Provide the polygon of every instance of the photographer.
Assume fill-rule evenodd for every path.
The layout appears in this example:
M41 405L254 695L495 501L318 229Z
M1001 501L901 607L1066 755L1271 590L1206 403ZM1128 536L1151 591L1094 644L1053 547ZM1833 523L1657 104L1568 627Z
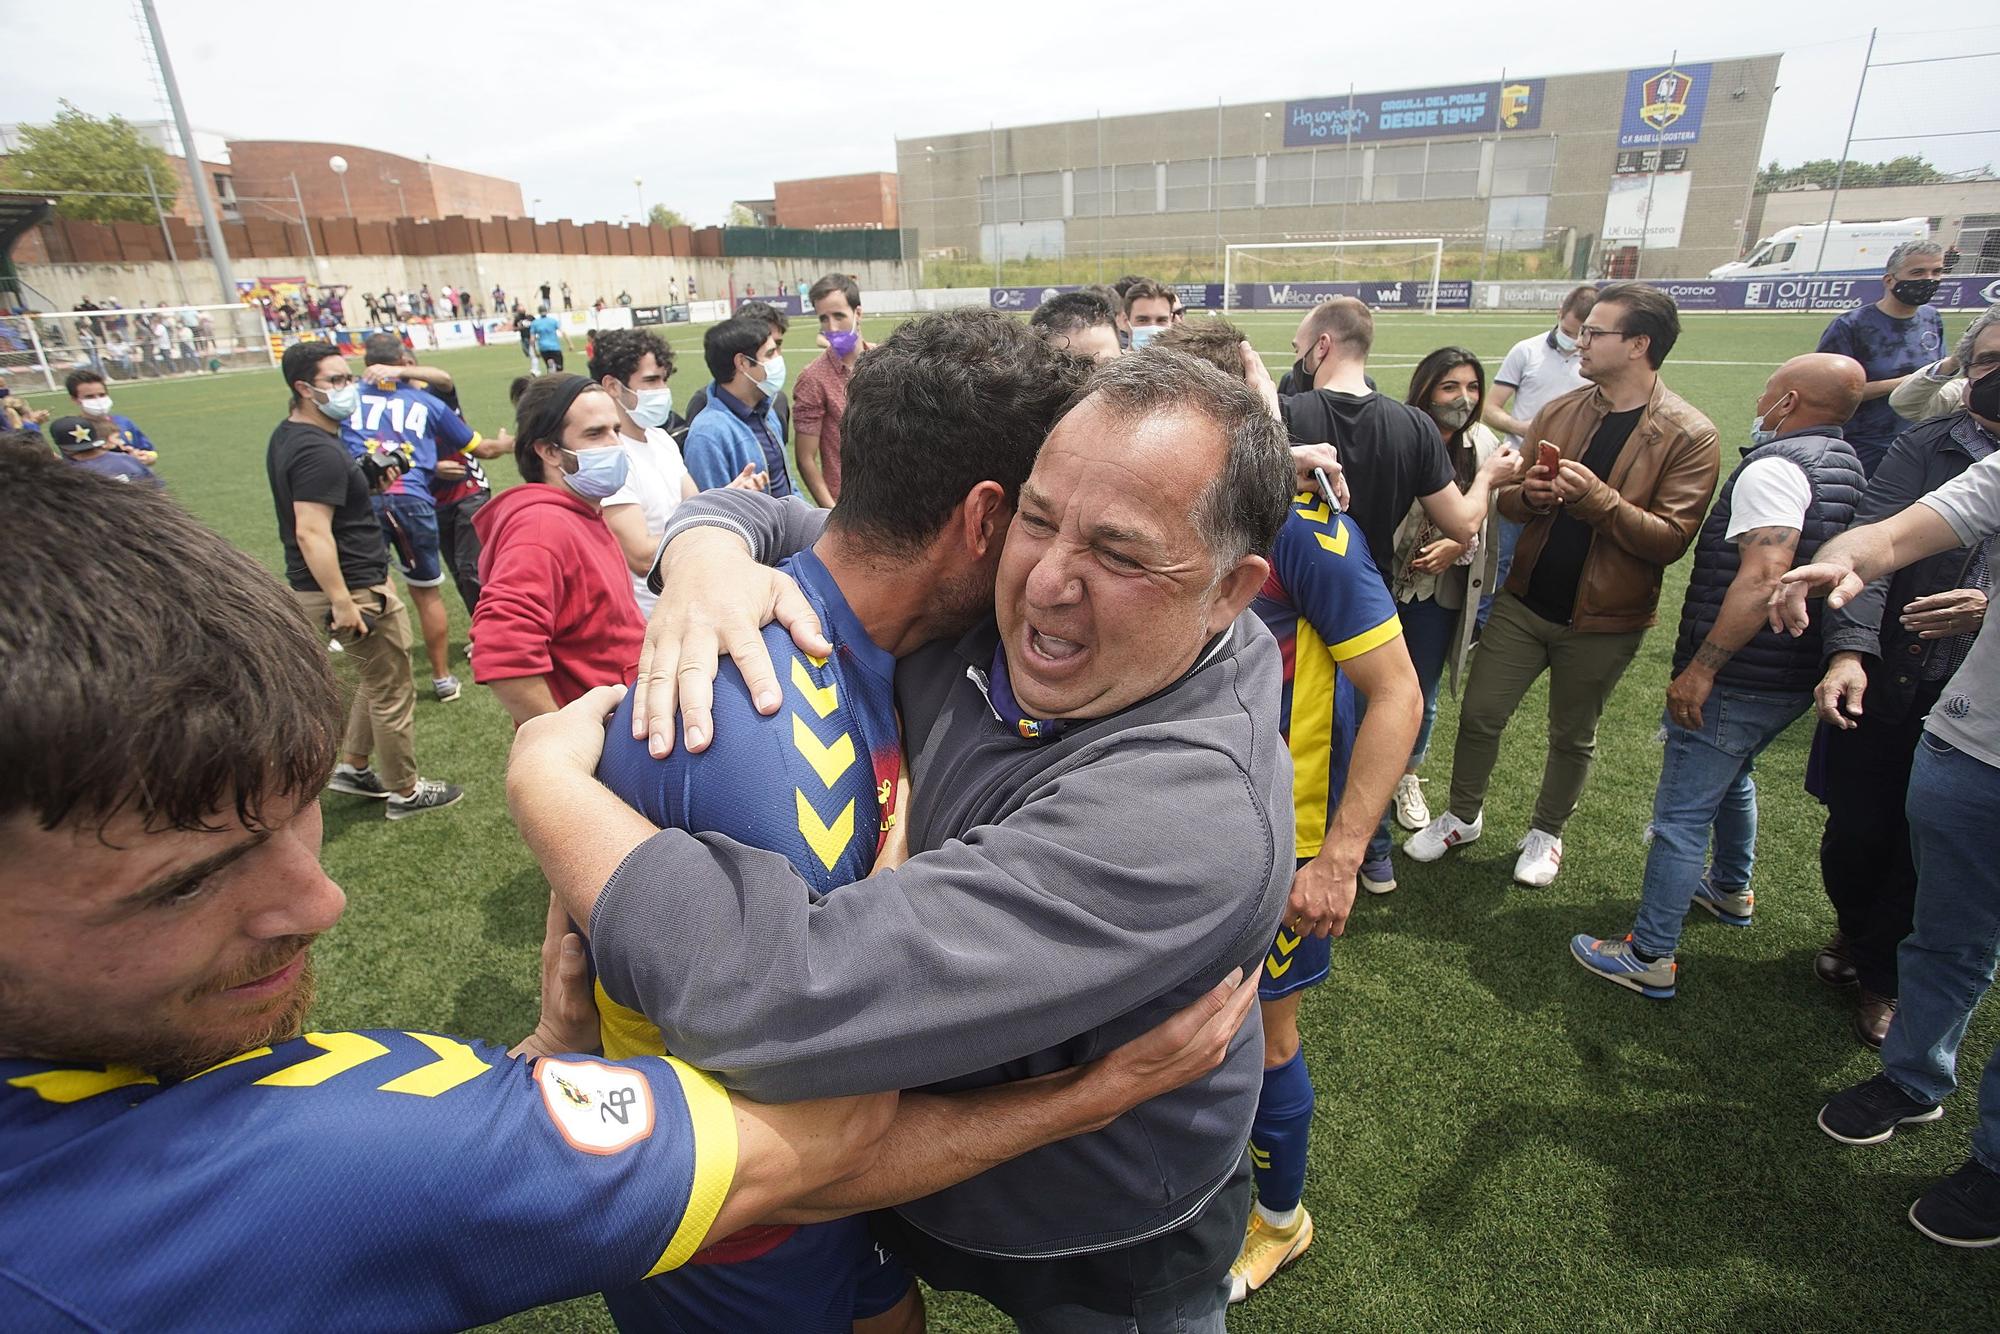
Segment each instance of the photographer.
M449 806L463 797L460 787L418 777L413 747L414 693L409 657L411 641L409 615L388 581L387 550L370 496L400 475L399 455L351 457L340 439L340 425L357 409L360 389L345 360L331 344L307 340L285 350L280 367L290 390L290 411L268 442L267 464L289 584L309 619L328 628L361 675L350 709L339 762L328 785L332 790L385 801L387 818L395 820ZM380 755L384 768L379 775L369 765L370 754Z

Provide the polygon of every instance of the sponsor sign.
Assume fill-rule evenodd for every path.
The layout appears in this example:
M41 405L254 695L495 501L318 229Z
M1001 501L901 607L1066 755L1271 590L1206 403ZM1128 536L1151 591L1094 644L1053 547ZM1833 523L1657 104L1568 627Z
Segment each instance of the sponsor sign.
M1322 282L1271 284L1261 283L1239 284L1239 291L1248 299L1240 304L1253 309L1308 309L1327 299L1338 296L1357 297L1374 309L1428 309L1432 283L1426 280L1389 282ZM1445 280L1439 284L1437 303L1440 309L1468 309L1471 305L1473 283L1469 280Z
M734 308L739 309L745 303L751 301L760 301L768 303L790 316L802 316L807 312L801 300L796 294L773 293L751 296L747 295L735 297Z
M1483 134L1538 127L1546 81L1537 79L1368 94L1290 102L1285 107L1285 147L1301 147L1394 139Z
M1032 311L1044 301L1056 295L1080 290L1080 285L1052 285L1048 286L1006 287L988 289L990 304L994 309L1014 311Z
M1633 175L1613 176L1608 189L1601 236L1605 243L1638 242L1643 250L1679 247L1692 183L1692 173L1683 172L1670 175Z
M1699 139L1712 66L1706 64L1629 71L1618 145L1621 149L1693 144Z

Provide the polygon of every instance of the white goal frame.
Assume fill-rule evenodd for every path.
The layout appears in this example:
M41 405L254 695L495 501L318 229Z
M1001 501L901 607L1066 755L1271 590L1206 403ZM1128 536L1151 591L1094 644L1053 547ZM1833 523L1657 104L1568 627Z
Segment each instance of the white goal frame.
M1223 310L1226 315L1233 309L1233 258L1236 251L1329 249L1400 247L1407 248L1428 246L1432 248L1432 266L1427 313L1437 315L1444 245L1443 237L1424 238L1383 238L1354 240L1229 244L1224 250ZM1325 281L1347 281L1340 279L1329 279Z
M200 363L220 352L224 357L223 373L277 366L281 347L306 334L320 338L331 331L314 329L293 336L281 335L267 325L261 310L247 303L223 304L186 303L167 306L120 307L91 311L39 311L8 318L9 327L27 335L29 346L0 356L10 371L42 379L49 391L56 391L68 371L86 367L105 375L108 384L120 384L142 380L196 379L204 374ZM131 350L129 365L123 367L107 354L108 337L87 344L81 337L83 326L122 316L129 324L125 339ZM164 316L172 332L174 352L167 362L158 362L142 344L152 341L144 326L154 316ZM194 365L184 357L182 313L187 310L209 320L210 334L188 338L195 351Z

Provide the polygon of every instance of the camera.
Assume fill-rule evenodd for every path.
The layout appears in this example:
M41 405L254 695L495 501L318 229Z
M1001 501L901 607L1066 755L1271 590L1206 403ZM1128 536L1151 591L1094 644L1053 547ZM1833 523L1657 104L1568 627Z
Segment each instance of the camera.
M413 463L415 453L409 444L395 440L379 440L370 442L359 462L370 491L380 491L387 482L409 471Z

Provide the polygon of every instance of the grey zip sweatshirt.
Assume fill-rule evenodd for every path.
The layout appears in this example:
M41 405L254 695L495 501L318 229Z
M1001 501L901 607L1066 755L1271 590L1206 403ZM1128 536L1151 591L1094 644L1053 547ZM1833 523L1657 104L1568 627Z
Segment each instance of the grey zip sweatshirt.
M911 862L816 901L785 858L714 836L665 831L635 850L609 882L593 916L593 952L606 993L657 1022L669 1049L755 1099L786 1101L895 1088L982 1088L1091 1061L1195 1000L1233 967L1257 968L1280 919L1293 870L1289 763L1277 727L1282 668L1275 642L1252 615L1227 630L1176 685L1110 718L1074 723L1053 738L1029 740L994 716L983 687L998 634L990 622L956 645L933 644L901 660L897 683L912 771ZM1056 1143L899 1210L912 1224L962 1249L1003 1256L1050 1257L1126 1245L1171 1230L1198 1213L1240 1161L1262 1082L1261 1029L1248 1023L1215 1073L1133 1110L1101 1131ZM819 527L804 508L730 496L717 507L763 558L780 558Z

